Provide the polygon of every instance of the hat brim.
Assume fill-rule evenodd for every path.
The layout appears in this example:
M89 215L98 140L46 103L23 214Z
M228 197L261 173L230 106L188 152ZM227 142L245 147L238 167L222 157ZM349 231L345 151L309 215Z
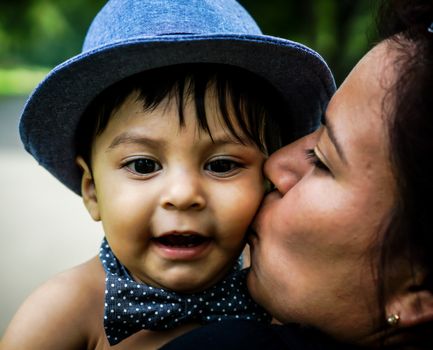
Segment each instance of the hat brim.
M75 163L75 133L81 115L95 96L114 83L136 73L160 67L186 63L210 63L227 64L245 69L266 79L278 90L287 101L297 137L301 136L315 129L320 121L320 117L329 99L335 90L335 83L327 65L317 53L297 42L266 36L226 35L177 35L137 38L97 48L74 57L53 69L35 90L26 103L20 121L20 135L27 151L35 157L38 162L69 188L80 195L81 172Z

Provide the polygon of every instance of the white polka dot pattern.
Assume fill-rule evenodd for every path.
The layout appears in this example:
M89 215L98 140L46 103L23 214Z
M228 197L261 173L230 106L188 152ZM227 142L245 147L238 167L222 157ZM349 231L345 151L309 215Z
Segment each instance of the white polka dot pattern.
M247 290L245 281L247 270L240 270L237 264L226 277L215 285L204 291L192 294L183 294L150 286L134 281L124 266L117 260L104 237L100 251L100 259L104 267L106 274L104 328L110 345L116 344L133 334L143 329L156 330L167 330L184 323L194 321L203 324L230 319L245 319L269 323L272 319L265 311L252 300Z

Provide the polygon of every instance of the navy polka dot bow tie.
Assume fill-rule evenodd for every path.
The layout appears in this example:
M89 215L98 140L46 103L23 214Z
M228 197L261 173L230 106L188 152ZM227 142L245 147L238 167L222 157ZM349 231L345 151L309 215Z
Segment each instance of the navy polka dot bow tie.
M105 307L104 324L105 331L110 345L116 344L133 334L143 329L154 330L165 330L173 328L187 322L196 322L203 324L230 319L244 319L270 323L271 317L250 298L246 285L246 278L247 270L242 270L237 266L221 281L204 291L192 294L182 294L159 288L152 287L145 284L134 281L126 269L116 258L110 248L108 243L104 238L100 251L100 257L106 273Z

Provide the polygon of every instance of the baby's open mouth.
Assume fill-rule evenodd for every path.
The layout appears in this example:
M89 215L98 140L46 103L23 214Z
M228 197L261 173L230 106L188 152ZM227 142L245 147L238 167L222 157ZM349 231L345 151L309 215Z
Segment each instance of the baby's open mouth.
M154 238L158 243L165 246L172 247L190 248L198 246L207 242L211 239L197 234L168 234L161 237Z

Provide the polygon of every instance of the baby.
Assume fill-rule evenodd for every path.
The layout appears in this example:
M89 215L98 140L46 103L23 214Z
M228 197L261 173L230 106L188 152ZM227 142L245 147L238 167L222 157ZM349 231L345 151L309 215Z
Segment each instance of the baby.
M247 270L241 270L239 257L245 244L245 235L265 191L262 166L267 155L280 145L280 128L309 132L315 125L318 102L325 103L328 97L303 88L329 76L326 65L313 51L290 41L263 36L250 16L233 0L192 1L188 0L156 1L110 0L98 14L88 32L82 53L55 68L30 97L23 113L20 126L21 136L27 150L58 179L83 198L84 203L92 218L102 222L105 235L99 256L53 278L33 293L16 314L2 341L2 349L104 349L112 346L118 349L155 349L180 334L201 324L233 317L269 323L270 317L249 298L244 279ZM291 80L291 67L297 64L299 69ZM296 63L299 59L312 61L304 67ZM286 132L285 142L296 136Z

